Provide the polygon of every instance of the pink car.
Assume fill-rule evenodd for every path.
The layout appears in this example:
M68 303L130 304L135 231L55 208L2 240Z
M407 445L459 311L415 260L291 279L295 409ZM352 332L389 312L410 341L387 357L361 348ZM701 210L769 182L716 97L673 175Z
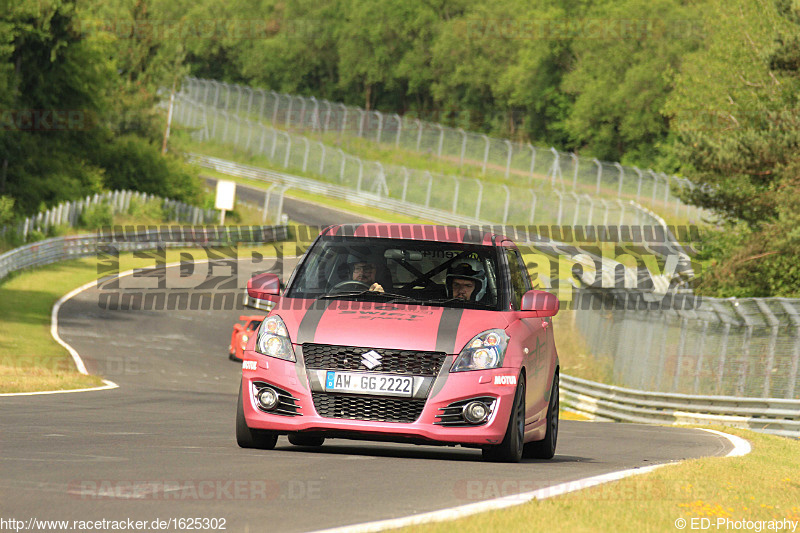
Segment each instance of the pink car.
M279 435L287 435L293 445L320 446L326 438L338 438L462 446L482 449L484 459L515 462L524 457L552 459L557 443L559 403L559 364L554 342L552 320L560 305L555 295L533 289L517 245L506 237L473 229L420 225L365 224L333 226L322 231L294 271L282 295L276 274L263 273L248 281L249 296L276 304L245 348L236 424L237 443L244 448L273 449Z

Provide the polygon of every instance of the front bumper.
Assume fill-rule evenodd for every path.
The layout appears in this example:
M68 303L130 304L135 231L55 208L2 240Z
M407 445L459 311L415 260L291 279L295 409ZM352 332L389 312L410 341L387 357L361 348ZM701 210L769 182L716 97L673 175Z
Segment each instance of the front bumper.
M308 376L301 364L266 357L247 351L244 360L257 362L243 365L242 389L244 396L243 404L245 420L250 428L274 431L283 434L297 432L312 432L333 437L358 438L404 442L408 441L475 446L500 443L504 437L514 397L518 369L505 368L477 371L450 373L451 357L434 380L427 398L415 400L423 405L418 417L412 422L393 422L346 418L333 418L329 409L326 416L321 416L316 409ZM437 425L442 409L453 403L479 397L495 399L488 420L479 425L451 426ZM262 411L258 406L253 392L264 383L280 389L291 397L288 403L297 407L281 414ZM381 397L388 402L398 403L398 399L369 395L338 394L334 396L318 390L313 392L320 406L320 395L344 397L348 401L380 402Z

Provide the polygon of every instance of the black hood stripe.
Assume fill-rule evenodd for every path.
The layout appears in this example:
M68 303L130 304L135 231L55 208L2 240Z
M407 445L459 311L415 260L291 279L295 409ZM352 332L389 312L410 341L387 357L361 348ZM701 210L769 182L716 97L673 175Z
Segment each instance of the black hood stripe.
M301 344L308 342L314 342L316 331L324 314L332 300L317 300L311 305L301 321L298 330L296 343Z
M456 353L455 339L459 328L463 312L463 309L445 308L441 316L437 334L435 351L447 354L452 354Z

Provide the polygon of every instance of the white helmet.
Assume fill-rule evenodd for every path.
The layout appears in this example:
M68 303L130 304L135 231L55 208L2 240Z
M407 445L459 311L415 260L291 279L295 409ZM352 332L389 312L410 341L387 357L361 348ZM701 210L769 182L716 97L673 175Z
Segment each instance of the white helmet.
M485 270L481 261L474 259L462 259L456 261L448 270L446 278L446 287L449 298L453 296L452 292L452 281L455 279L467 279L475 282L475 288L472 293L471 300L478 301L485 295L487 287Z

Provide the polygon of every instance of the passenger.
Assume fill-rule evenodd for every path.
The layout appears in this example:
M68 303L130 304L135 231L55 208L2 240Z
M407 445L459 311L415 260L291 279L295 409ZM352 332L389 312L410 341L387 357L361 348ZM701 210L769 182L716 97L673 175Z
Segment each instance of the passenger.
M480 261L472 259L467 259L448 269L448 273L446 277L446 283L449 297L463 300L478 301L486 294L486 278L484 268Z

